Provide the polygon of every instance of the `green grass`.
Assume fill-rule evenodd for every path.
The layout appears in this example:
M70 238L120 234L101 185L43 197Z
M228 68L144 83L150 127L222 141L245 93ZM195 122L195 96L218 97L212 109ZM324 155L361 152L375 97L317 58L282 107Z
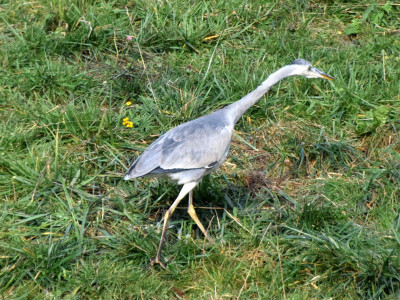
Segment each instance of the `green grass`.
M235 1L102 1L64 0L24 1L1 1L0 15L0 297L7 299L136 299L262 298L267 299L398 299L400 295L400 84L399 4L388 1ZM198 215L217 243L209 244L187 214L184 200L170 222L164 256L173 259L167 270L146 268L150 258L155 256L160 236L162 215L177 195L180 188L163 180L141 179L125 182L122 176L131 162L158 136L172 127L213 111L237 100L260 84L270 73L301 56L337 79L332 82L291 77L278 84L238 122L228 161L196 188L194 198ZM126 116L133 122L133 129L121 125Z

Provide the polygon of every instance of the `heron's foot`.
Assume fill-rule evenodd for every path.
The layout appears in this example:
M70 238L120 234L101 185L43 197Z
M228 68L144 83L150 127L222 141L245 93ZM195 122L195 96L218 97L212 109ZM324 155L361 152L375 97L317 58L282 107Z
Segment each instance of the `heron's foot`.
M168 266L166 265L172 261L172 258L169 260L165 262L164 261L161 257L162 256L156 256L156 257L151 259L149 264L148 267L152 267L156 264L158 264L165 270L167 270L166 266Z

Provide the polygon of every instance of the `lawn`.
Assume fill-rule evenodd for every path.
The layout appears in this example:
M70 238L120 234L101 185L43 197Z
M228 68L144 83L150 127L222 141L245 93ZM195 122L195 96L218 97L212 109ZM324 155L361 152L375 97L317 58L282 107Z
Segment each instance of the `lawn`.
M247 299L400 299L400 4L388 1L302 1L262 0L242 1L36 0L2 0L0 7L0 298L5 299ZM135 158L162 133L184 122L205 115L239 99L254 89L273 72L297 58L304 58L323 71L335 77L334 81L293 77L283 80L245 114L237 124L228 158L218 171L203 179L194 192L194 203L199 217L215 241L208 242L187 213L187 201L183 200L171 219L163 255L170 262L167 269L148 267L150 259L155 256L160 238L163 215L179 193L179 186L168 181L148 178L125 181L121 178Z

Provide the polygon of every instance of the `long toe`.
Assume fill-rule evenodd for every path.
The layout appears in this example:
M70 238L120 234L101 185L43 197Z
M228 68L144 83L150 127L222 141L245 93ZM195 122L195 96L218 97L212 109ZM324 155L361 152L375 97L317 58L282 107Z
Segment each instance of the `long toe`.
M155 264L159 264L164 270L167 270L166 265L167 267L167 264L173 259L171 259L166 262L164 262L164 261L161 257L157 256L156 257L151 259L150 261L150 265L153 267Z

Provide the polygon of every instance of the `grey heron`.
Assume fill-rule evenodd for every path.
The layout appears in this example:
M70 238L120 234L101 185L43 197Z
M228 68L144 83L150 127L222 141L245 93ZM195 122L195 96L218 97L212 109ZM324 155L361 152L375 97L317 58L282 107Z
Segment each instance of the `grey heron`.
M225 160L228 153L235 125L243 114L263 96L271 87L284 78L295 75L304 76L308 78L320 78L332 80L332 77L312 66L308 61L301 59L296 59L292 63L281 68L272 74L253 91L234 103L205 116L182 124L169 130L150 145L133 163L124 177L125 180L146 176L165 176L183 186L177 198L166 212L164 216L164 222L159 246L156 257L151 260L151 264L158 263L165 269L167 265L163 262L161 254L166 235L168 222L179 202L189 193L188 213L209 241L214 242L198 218L193 205L193 190L203 177L218 168Z

